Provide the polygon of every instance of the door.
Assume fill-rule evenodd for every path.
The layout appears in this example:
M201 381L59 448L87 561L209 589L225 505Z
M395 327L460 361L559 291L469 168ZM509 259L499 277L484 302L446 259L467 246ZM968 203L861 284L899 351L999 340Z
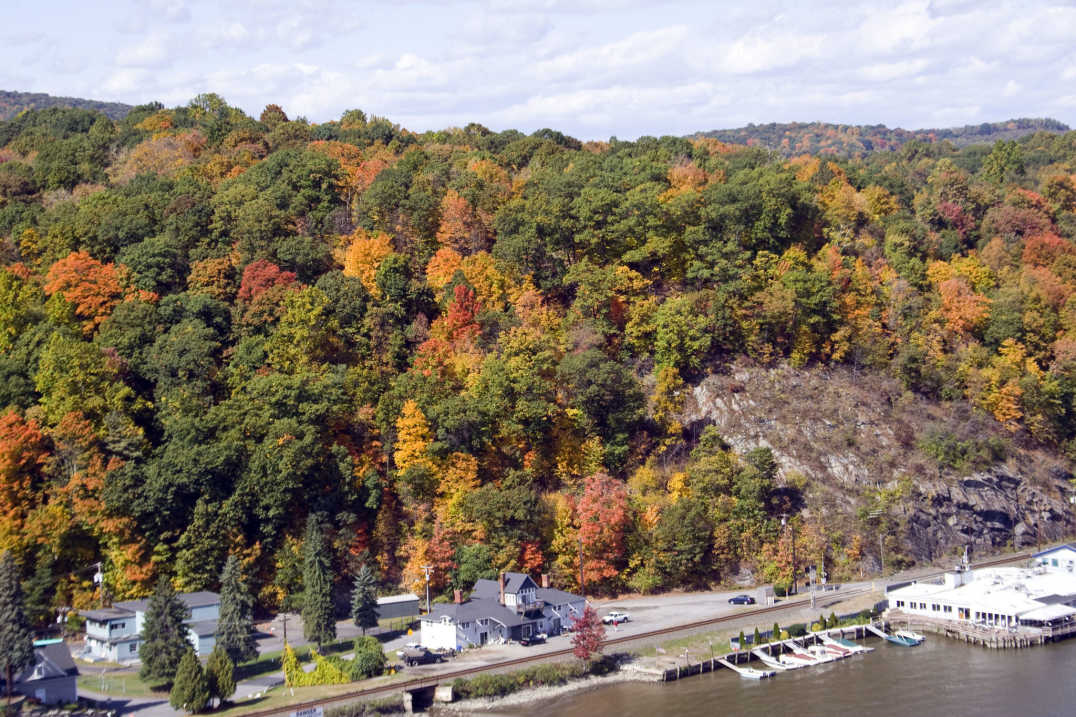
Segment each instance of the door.
M488 640L488 632L483 631L479 633L479 645L485 645Z

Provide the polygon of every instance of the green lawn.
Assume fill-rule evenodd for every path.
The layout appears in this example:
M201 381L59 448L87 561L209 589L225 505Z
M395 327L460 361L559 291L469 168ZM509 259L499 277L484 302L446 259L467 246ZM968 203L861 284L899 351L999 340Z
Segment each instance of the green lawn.
M84 672L77 678L77 683L80 688L94 692L111 696L148 697L167 697L167 690L155 691L140 679L137 672L109 672L104 675Z

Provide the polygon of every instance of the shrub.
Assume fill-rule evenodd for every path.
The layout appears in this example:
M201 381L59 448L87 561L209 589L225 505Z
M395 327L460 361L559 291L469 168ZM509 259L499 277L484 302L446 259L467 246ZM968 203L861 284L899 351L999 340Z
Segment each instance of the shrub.
M457 678L453 683L454 692L461 698L502 697L522 689L565 684L568 680L580 678L590 674L606 674L616 668L615 661L609 658L602 658L589 663L574 662L566 663L549 663L532 666L515 672L498 674L482 674L471 679Z
M792 637L800 637L806 635L807 630L805 624L801 623L796 623L788 626L787 630L788 634Z
M338 707L327 709L324 717L362 717L378 715L404 713L405 711L400 695L372 701L352 703Z

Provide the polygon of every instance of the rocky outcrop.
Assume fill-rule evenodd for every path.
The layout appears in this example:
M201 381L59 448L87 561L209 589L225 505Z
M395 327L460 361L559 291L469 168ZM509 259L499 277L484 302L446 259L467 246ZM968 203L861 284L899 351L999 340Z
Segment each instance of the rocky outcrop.
M967 544L973 553L1010 545L1025 548L1062 538L1076 531L1076 514L1068 501L1073 489L1065 460L1045 449L1028 445L964 403L939 404L904 391L896 381L847 369L798 369L787 366L768 368L740 365L723 374L710 375L693 387L680 416L690 438L712 423L728 444L741 453L763 445L772 449L784 483L802 486L804 516L854 525L875 539L865 545L868 561L881 559L877 536L885 533L887 550L905 561L932 561L957 553ZM982 443L989 439L1005 447L1005 460L986 465L948 467L921 450L922 440L930 431Z

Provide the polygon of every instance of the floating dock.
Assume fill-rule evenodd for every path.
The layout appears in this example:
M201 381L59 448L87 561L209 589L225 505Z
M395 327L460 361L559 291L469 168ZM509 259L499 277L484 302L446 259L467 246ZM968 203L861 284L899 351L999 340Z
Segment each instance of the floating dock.
M867 624L862 624L809 633L803 636L761 644L744 650L739 650L698 662L691 662L663 671L661 680L672 681L684 677L713 671L722 667L728 668L749 679L763 679L758 673L767 673L775 674L781 671L809 667L831 662L872 651L875 648L858 645L845 637L861 638L885 632ZM750 663L757 660L767 667L762 670L750 667Z

